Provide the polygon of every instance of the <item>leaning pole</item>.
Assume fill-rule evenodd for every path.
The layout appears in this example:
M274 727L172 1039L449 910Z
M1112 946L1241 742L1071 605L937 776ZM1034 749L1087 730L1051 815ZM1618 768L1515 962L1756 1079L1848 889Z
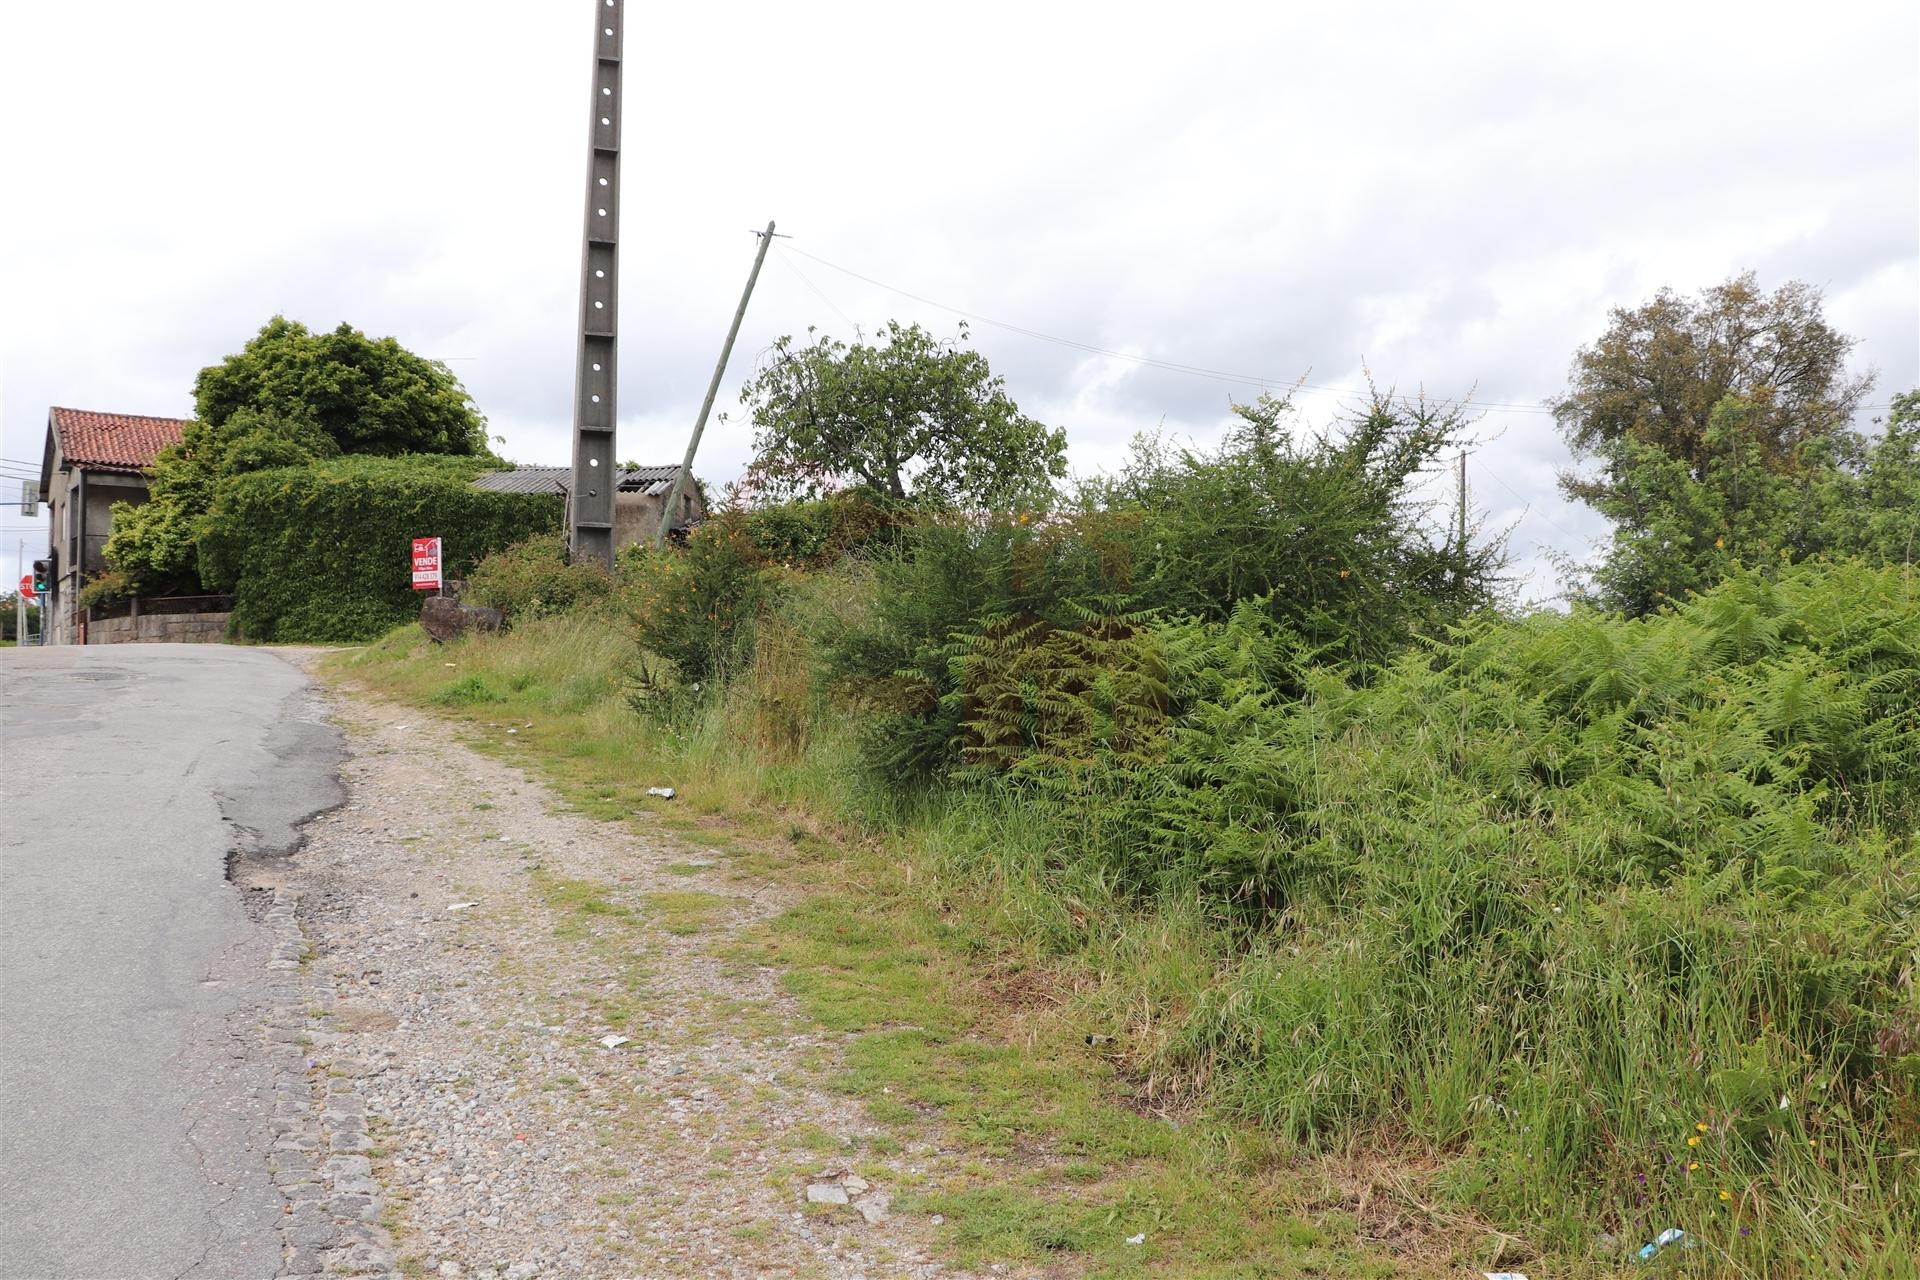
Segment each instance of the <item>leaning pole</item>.
M619 196L620 188L621 56L624 0L596 0L593 82L588 174L583 239L575 394L572 484L568 508L570 557L576 562L597 562L612 569L614 496L618 480L615 464Z

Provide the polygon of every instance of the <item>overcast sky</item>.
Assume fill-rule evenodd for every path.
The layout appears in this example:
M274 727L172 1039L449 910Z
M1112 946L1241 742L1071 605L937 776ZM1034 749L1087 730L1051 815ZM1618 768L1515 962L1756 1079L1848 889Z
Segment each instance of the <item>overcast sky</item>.
M678 459L752 255L751 230L773 217L794 238L770 257L725 384L724 410L773 338L814 325L842 337L900 317L951 333L955 314L855 278L798 251L931 301L1101 349L1331 390L1298 395L1309 423L1328 422L1364 380L1489 405L1469 471L1476 504L1512 537L1530 597L1555 590L1544 551L1583 552L1602 524L1553 490L1566 453L1539 401L1563 389L1572 352L1601 332L1610 306L1638 304L1665 283L1690 292L1751 267L1765 286L1807 279L1879 378L1873 404L1920 381L1920 27L1913 4L1392 4L742 3L633 5L627 37L619 454L652 463ZM320 329L345 321L451 363L517 461L567 461L593 11L590 0L7 4L0 19L0 475L40 459L48 405L187 416L193 377L280 312ZM1067 430L1076 471L1112 466L1135 433L1161 426L1206 442L1253 385L1165 371L976 323L972 335L1026 411ZM722 484L744 465L752 433L738 413L709 431L696 472ZM7 559L26 525L15 506L0 521Z

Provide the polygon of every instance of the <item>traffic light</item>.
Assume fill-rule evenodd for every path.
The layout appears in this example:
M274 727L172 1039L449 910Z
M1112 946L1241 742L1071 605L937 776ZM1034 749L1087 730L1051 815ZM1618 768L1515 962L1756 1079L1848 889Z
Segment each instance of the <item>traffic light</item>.
M33 587L35 596L45 596L50 592L53 575L51 561L47 559L39 559L32 562Z

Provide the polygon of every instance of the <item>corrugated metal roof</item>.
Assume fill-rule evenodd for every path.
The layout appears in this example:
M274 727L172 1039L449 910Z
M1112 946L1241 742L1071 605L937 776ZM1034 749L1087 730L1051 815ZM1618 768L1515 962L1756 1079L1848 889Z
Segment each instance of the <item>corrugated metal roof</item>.
M490 491L514 493L567 493L571 484L571 468L556 466L517 466L511 470L487 472L474 479L474 487ZM623 471L616 487L618 492L638 492L653 496L664 496L680 469L678 465L632 467Z

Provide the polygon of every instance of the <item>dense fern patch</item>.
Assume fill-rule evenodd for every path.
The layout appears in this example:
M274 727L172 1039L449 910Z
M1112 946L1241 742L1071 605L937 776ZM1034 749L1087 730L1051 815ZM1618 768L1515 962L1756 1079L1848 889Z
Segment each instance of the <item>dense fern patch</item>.
M1020 888L1028 925L1060 952L1125 964L1128 932L1192 918L1209 977L1155 989L1153 975L1105 972L1137 1071L1316 1146L1382 1134L1454 1156L1449 1175L1464 1201L1573 1249L1686 1223L1698 1240L1759 1271L1789 1256L1837 1266L1863 1257L1861 1241L1914 1239L1920 1024L1913 972L1920 949L1920 600L1900 572L1816 565L1769 578L1743 574L1683 606L1637 621L1591 611L1476 622L1414 648L1365 680L1321 662L1256 599L1219 622L1085 615L1077 623L989 617L944 648L952 682L917 718L951 735L949 785L960 790L940 840L951 875ZM1843 1207L1856 1226L1844 1230L1819 1215Z

